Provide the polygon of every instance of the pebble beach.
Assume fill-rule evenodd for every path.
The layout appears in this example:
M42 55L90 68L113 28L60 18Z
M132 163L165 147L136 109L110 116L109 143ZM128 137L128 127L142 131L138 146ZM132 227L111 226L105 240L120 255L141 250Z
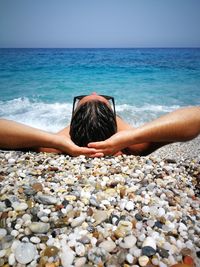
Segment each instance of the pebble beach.
M65 155L12 151L0 151L0 266L22 266L54 267L59 266L68 267L72 266L123 267L157 266L162 267L200 267L200 153L200 138L196 139L190 142L170 145L159 150L147 157L125 156L98 158L72 157Z

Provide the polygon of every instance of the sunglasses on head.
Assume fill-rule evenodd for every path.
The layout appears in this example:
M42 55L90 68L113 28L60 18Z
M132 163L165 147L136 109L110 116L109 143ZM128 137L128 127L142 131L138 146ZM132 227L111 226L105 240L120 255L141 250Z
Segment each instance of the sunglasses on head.
M78 102L83 98L89 95L81 95L79 96L75 96L73 102L72 115L72 117L76 109ZM109 96L105 95L99 95L103 97L110 102L111 106L113 110L114 116L116 116L115 106L115 102L114 97Z

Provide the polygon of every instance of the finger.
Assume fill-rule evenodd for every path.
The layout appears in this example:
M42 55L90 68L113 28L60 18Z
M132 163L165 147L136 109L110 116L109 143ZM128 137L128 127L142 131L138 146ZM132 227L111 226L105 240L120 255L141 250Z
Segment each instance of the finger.
M81 153L86 154L93 154L97 152L96 149L92 148L82 148L78 151Z
M104 141L100 141L102 142L92 142L88 144L88 147L91 148L103 149L107 147L109 145Z
M116 153L115 152L114 156L118 156L124 154L120 151Z

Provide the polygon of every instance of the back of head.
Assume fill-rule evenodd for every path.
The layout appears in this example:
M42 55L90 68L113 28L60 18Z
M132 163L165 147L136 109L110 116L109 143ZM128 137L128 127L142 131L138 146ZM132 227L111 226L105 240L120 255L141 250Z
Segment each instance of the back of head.
M77 108L72 118L70 128L70 135L73 142L79 146L87 146L88 142L102 141L110 137L117 132L117 128L116 119L114 114L110 107L106 104L100 101L95 100L93 101L89 101Z

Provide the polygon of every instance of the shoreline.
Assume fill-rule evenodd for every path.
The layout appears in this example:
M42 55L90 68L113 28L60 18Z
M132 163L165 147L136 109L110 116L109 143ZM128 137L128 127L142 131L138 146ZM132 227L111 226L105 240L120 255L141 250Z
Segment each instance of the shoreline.
M194 262L192 266L200 266L200 244L199 240L200 228L199 188L200 176L200 137L186 143L178 143L166 146L146 157L125 156L88 159L82 156L75 158L63 155L12 151L0 151L0 179L1 183L0 206L0 262L1 266L7 263L11 266L37 266L41 267L96 266L146 266L147 262L153 266L169 267L175 264L189 261Z

